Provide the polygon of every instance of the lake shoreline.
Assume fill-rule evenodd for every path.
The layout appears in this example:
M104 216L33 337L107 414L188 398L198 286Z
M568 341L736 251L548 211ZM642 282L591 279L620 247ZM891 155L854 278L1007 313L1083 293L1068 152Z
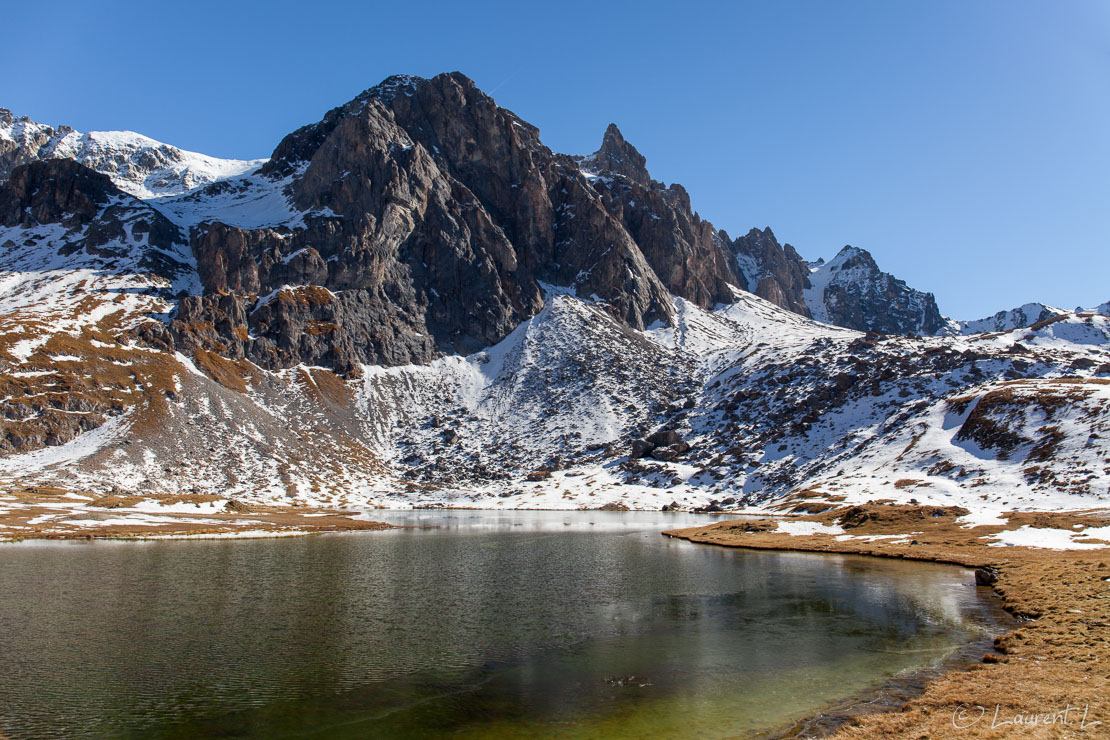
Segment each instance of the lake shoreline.
M94 496L61 488L31 487L0 491L0 543L17 543L26 541L228 539L250 539L309 535L334 532L370 531L392 529L393 525L370 519L366 512L329 507L258 505L208 494L194 494L159 496L120 495Z
M861 702L812 717L776 735L789 738L826 729L835 738L909 738L1006 737L1016 729L1033 731L1031 736L1064 731L1092 737L1110 725L1110 681L1106 669L1110 655L1110 549L1052 550L1020 546L996 547L985 541L1016 524L1046 530L1076 526L1075 519L1087 520L1093 512L1027 513L1010 515L1006 525L960 526L950 514L935 515L937 507L899 507L878 504L839 508L791 520L809 523L810 534L791 534L777 530L778 519L724 521L710 525L666 531L662 534L695 543L747 549L849 554L949 564L975 569L980 585L989 585L1002 600L1002 607L1019 620L1013 629L995 639L992 649L973 665L953 666L925 683L920 693L890 707ZM1093 524L1103 523L1104 512L1094 512ZM837 522L863 522L847 530Z

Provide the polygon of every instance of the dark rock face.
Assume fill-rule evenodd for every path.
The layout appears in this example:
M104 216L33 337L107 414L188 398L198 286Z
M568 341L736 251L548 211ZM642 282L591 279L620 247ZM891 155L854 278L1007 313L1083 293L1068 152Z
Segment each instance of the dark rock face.
M36 224L62 223L68 226L86 224L97 216L101 209L118 190L107 176L93 171L71 160L47 160L15 168L6 184L0 188L0 224L7 226L30 226Z
M593 154L583 158L581 162L582 168L589 171L603 172L624 177L637 184L645 187L650 186L652 181L646 166L646 159L636 148L626 141L616 125L611 123L604 134L601 148Z
M689 195L681 185L673 184L668 187L651 179L647 172L644 157L624 139L614 124L609 125L600 150L580 161L581 168L590 175L591 186L601 195L605 208L632 238L668 291L707 308L719 303L731 303L734 299L728 284L738 284L740 280L736 263L727 249L728 237L692 210Z
M160 276L171 283L190 268L181 260L170 255L182 253L185 240L180 230L155 209L119 190L108 177L72 160L54 159L32 162L15 168L7 182L0 184L0 226L31 228L39 225L58 224L66 228L65 234L48 244L60 254L68 256L80 251L85 258L104 260L103 270L116 265ZM22 248L18 243L4 243L0 247L16 251Z
M809 287L809 267L790 244L781 245L769 227L761 230L754 228L731 243L731 249L738 263L743 279L740 286L774 304L810 318L811 313L805 301L804 290Z
M916 335L934 335L947 325L939 312L933 295L909 288L905 282L881 271L871 255L866 250L845 246L832 261L820 265L812 275L813 289L807 296L814 317L831 324L859 330L891 334Z
M810 316L808 266L789 245L780 245L770 229L754 230L734 241L692 210L688 193L678 184L667 186L650 178L644 157L610 124L598 151L584 158L555 154L540 142L538 130L496 104L463 75L454 72L429 79L395 76L284 139L255 179L282 189L295 214L268 227L246 228L214 220L202 221L186 235L152 208L134 227L150 233L150 244L187 241L195 259L202 294L183 296L168 328L147 328L147 341L185 351L206 349L273 369L308 362L350 373L361 363L394 365L427 362L444 353L469 353L495 343L541 309L549 285L592 299L630 329L672 320L672 293L705 308L734 301L732 285L745 288L786 309ZM67 160L48 160L14 170L0 198L0 217L11 226L29 218L42 223L67 219L82 225L86 249L120 236L119 219L104 218L112 198L127 197L106 177ZM924 331L906 318L917 306L900 307L905 285L897 281L870 294L833 280L824 291L822 312L835 324L881 330ZM197 198L219 199L242 184L219 182L195 193Z
M596 178L583 174L576 159L553 153L540 142L537 130L497 104L457 72L426 80L395 76L283 140L261 174L274 178L292 177L288 192L295 207L306 213L303 228L242 229L219 223L201 224L190 237L206 295L184 301L172 329L183 345L224 349L270 368L317 361L349 370L357 362L393 364L429 361L442 352L468 353L497 342L543 306L543 283L568 287L603 304L611 314L633 329L671 318L671 292L705 307L732 299L727 283L736 281L735 268L715 229L691 212L686 191L649 181L642 157L610 126L597 163L621 169ZM258 299L291 285L268 302Z

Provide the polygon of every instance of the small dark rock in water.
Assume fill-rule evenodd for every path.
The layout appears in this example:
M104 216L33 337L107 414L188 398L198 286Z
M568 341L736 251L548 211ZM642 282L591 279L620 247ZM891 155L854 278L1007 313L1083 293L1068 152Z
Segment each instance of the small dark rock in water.
M986 566L981 568L976 569L974 573L975 577L976 585L981 586L992 586L998 581L999 571L994 566Z

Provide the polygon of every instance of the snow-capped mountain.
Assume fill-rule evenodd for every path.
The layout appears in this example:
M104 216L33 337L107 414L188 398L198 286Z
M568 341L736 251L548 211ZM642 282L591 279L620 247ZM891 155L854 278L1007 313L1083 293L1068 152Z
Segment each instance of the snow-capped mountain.
M832 325L887 334L929 335L948 331L949 325L939 312L933 295L910 288L905 282L881 270L867 251L849 246L844 247L831 261L806 262L791 244L780 244L770 228L752 230L731 242L730 248L735 257L741 278L737 285L779 306Z
M1001 311L989 317L972 321L958 320L949 320L950 333L958 333L966 335L991 332L1003 332L1036 325L1041 322L1053 320L1059 317L1073 313L1110 315L1110 302L1091 308L1076 307L1073 312L1041 303L1028 303L1008 311Z
M865 251L846 247L834 260L809 266L767 229L733 240L696 214L684 189L652 180L643 158L611 125L594 155L575 158L551 152L528 125L456 73L433 78L393 77L282 140L264 166L177 194L137 199L113 178L76 160L27 156L0 187L0 485L47 484L88 491L217 492L269 503L311 502L353 506L427 504L556 508L777 505L781 501L896 499L1002 508L1094 505L1110 498L1110 317L1093 312L1062 313L1032 326L968 336L923 336L944 328L932 298L883 273Z
M965 335L990 332L1002 332L1030 326L1057 316L1069 313L1068 311L1050 306L1042 303L1028 303L1016 308L1005 311L1000 311L992 316L981 319L969 321L954 321L955 327L959 333Z
M26 117L17 117L8 109L0 108L0 181L7 179L16 166L43 159L72 159L110 177L121 190L137 197L144 198L178 195L211 183L258 169L266 160L244 160L222 159L182 150L130 131L115 131L80 133L66 126L55 128L37 123Z
M1095 313L1103 315L1110 315L1110 300L1093 308L1087 309L1079 308L1075 309L1077 313Z

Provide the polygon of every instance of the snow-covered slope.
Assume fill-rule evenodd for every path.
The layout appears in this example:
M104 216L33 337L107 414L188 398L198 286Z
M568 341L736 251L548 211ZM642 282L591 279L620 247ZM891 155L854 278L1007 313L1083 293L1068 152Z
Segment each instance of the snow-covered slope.
M0 181L6 179L15 166L41 159L72 159L109 176L120 189L139 198L152 198L182 194L214 182L254 171L265 163L266 159L250 160L222 159L180 149L129 131L108 131L81 133L64 126L57 129L37 123L26 117L15 117L9 110L0 108Z
M162 401L137 404L121 424L77 438L44 458L42 452L8 457L0 467L10 480L100 491L215 492L261 502L327 503L351 506L457 505L487 507L595 508L606 504L633 508L768 507L800 491L812 499L917 501L959 505L985 511L1106 505L1110 491L1110 317L1069 315L1036 329L967 337L875 338L811 321L739 290L735 302L709 312L676 298L674 324L636 333L612 318L601 304L552 290L544 309L497 345L467 357L448 356L427 366L367 367L347 381L321 368L302 367L275 372L205 354L196 361L161 352L171 377ZM33 354L10 361L27 378L47 371L49 358ZM160 355L121 339L118 351Z
M38 165L0 193L0 360L5 366L0 385L0 450L16 451L61 445L132 409L149 388L165 382L163 357L151 349L124 349L140 333L152 327L159 329L178 296L200 292L193 258L182 233L147 204L112 187L106 178L70 162L62 160ZM38 196L51 186L69 194L69 211L56 212Z
M988 332L1002 332L1030 326L1036 323L1050 318L1068 313L1067 311L1040 303L1028 303L1008 311L1001 311L990 317L976 320L966 321L962 320L953 322L958 333L965 335Z

